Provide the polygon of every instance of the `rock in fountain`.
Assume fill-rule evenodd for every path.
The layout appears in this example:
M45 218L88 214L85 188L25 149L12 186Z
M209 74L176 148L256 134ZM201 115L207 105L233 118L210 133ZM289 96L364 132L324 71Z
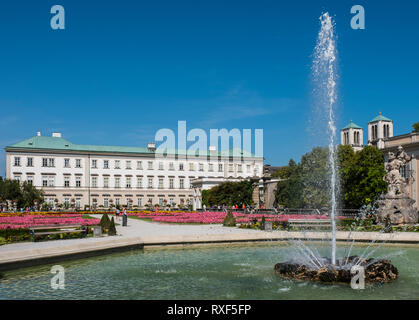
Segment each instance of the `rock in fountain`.
M398 275L398 269L388 260L364 259L356 256L352 256L337 261L336 265L332 265L330 259L326 258L321 258L321 266L315 267L309 264L305 264L295 261L290 261L282 263L277 263L274 268L275 272L283 277L292 279L325 283L350 283L352 278L351 269L354 266L364 267L365 273L365 283L386 283L397 279Z
M409 157L400 145L395 155L392 151L388 153L388 162L386 165L386 170L387 172L385 178L388 184L388 193L382 196L376 203L377 210L376 211L378 222L384 223L387 216L392 224L415 224L418 220L418 212L415 205L415 201L410 198L407 189L407 183L405 178L400 173L400 169L409 162L411 161L411 157Z

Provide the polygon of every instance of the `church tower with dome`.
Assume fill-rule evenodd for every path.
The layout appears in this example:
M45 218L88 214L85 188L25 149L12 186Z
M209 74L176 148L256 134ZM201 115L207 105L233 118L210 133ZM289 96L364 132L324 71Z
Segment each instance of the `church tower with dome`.
M393 121L385 116L383 116L380 111L378 116L377 116L368 123L368 145L372 145L380 149L385 148L385 141L393 136ZM349 145L353 147L354 151L358 151L363 149L363 128L356 124L351 120L349 124L342 129L341 130L341 145Z

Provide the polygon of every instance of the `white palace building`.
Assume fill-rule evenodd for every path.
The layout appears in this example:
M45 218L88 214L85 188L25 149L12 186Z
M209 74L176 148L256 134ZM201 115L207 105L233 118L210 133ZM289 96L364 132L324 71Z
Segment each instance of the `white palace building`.
M257 181L263 176L263 158L248 154L233 155L233 151L217 152L213 147L203 154L187 158L181 157L175 152L164 157L157 156L154 143L150 143L147 147L102 146L75 144L63 138L61 133L54 133L50 136L42 136L39 131L36 136L6 147L6 178L27 181L44 191L45 200L53 207L58 203L79 208L94 208L101 207L108 208L115 205L144 208L149 205L172 206L185 206L192 205L194 209L201 208L201 190L206 189L225 181L238 181L251 178Z

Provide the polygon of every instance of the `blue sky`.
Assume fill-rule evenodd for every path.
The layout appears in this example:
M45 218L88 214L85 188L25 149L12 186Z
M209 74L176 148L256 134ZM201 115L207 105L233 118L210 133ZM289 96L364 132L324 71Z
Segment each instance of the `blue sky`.
M419 6L417 1L299 1L262 0L246 1L130 1L126 0L92 1L5 1L0 3L0 149L0 175L4 175L5 159L4 147L35 135L37 130L46 136L57 130L74 143L141 146L152 140L156 131L161 128L176 128L178 120L186 120L188 129L233 128L264 128L264 155L268 164L285 166L290 158L296 159L316 145L324 144L324 133L315 126L319 114L313 113L310 74L311 60L319 25L318 16L328 10L335 18L338 37L339 75L338 128L345 126L351 119L363 127L380 112L394 120L395 135L411 132L411 124L419 120ZM55 4L62 4L66 11L66 30L50 29L50 7ZM363 5L366 12L366 30L350 29L350 8L357 3Z

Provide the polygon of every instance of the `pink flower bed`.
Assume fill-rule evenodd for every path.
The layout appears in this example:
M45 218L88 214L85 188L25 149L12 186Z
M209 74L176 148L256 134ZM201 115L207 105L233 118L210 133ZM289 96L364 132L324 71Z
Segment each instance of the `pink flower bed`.
M7 229L9 226L11 229L26 228L31 226L54 225L80 224L84 226L93 225L99 224L100 220L98 219L88 219L82 218L82 215L68 214L70 215L63 215L51 217L43 215L30 215L20 216L4 217L0 217L0 229Z
M223 212L201 212L197 213L185 212L172 212L174 213L141 214L131 214L141 218L151 219L155 222L184 223L218 224L222 224L226 214ZM287 215L277 215L255 214L245 214L237 212L233 212L233 214L236 219L237 223L248 223L256 218L259 222L264 215L266 221L276 222L283 221L287 221L290 219L330 219L326 216L316 215L299 215L295 214ZM345 217L338 217L339 219L343 219Z

